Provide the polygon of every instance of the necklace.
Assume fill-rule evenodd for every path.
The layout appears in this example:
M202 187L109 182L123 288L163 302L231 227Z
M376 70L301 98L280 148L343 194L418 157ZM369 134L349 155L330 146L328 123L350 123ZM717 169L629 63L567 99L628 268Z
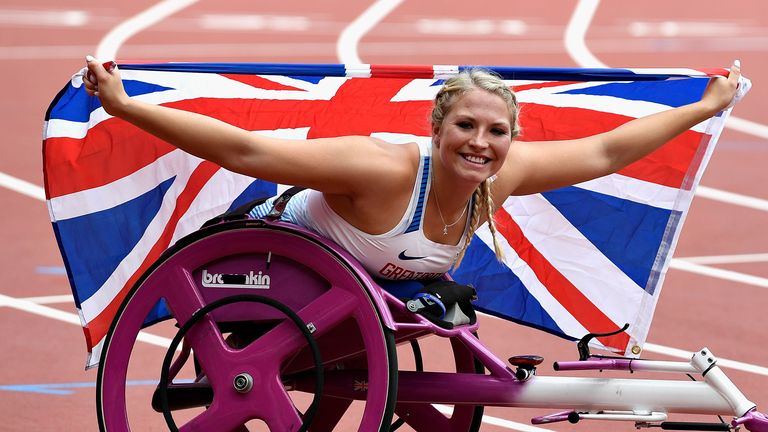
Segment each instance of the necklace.
M462 212L455 221L449 224L445 220L441 210L437 193L435 188L434 193L437 210L441 220L444 226L443 231L443 235L448 235L448 228L449 228L457 224L462 218L467 211L468 203L464 207Z

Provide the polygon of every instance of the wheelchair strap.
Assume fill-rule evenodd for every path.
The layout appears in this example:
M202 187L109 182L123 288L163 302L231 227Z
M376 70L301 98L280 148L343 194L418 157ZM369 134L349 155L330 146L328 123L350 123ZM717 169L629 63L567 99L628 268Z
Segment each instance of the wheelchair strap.
M244 204L234 209L230 210L207 221L202 226L203 228L223 222L246 219L253 208L264 203L269 197L259 197ZM271 219L276 219L281 216L290 198L301 191L305 189L304 187L294 186L283 192L275 201L271 210L266 216Z
M272 220L279 219L282 215L290 199L295 195L305 189L305 187L293 186L282 193L274 202L271 210L266 216L267 218Z

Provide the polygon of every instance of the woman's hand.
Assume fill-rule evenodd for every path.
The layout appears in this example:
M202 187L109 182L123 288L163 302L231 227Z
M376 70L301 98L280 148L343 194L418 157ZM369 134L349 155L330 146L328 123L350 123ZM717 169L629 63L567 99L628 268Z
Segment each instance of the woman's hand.
M737 59L731 67L728 77L724 77L720 76L711 78L707 86L701 99L701 103L709 109L713 115L722 110L734 104L744 96L751 86L751 82L747 79L741 76L740 63Z
M116 115L129 103L130 99L124 89L121 78L116 66L108 70L97 60L91 56L87 56L86 59L87 70L83 77L86 92L90 95L99 97L106 112L112 115Z

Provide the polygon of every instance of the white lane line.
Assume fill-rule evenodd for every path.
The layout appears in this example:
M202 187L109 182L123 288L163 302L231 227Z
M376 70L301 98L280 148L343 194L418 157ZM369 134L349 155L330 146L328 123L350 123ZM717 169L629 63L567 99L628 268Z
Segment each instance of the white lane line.
M482 422L496 426L523 432L552 432L552 430L517 422L512 421L491 416L484 414L482 418ZM433 404L433 407L445 415L450 416L453 414L453 407L439 404Z
M76 325L81 326L80 318L77 314L66 312L26 300L12 297L0 294L0 307L5 306L44 317ZM151 334L141 330L137 336L137 340L154 345L168 348L172 339Z
M666 20L658 22L642 21L635 21L628 24L627 29L630 35L637 37L663 37L667 38L690 37L699 37L712 38L713 36L724 37L732 37L740 35L744 33L744 26L737 23L729 23L714 21L681 21Z
M22 194L38 200L45 201L45 193L43 188L29 182L17 178L4 173L0 172L0 186Z
M0 24L7 26L40 26L63 27L81 27L86 25L90 22L91 18L90 14L86 11L80 10L49 10L51 9L39 10L3 9L0 12Z
M673 258L670 263L670 267L676 269L715 278L751 285L763 288L768 288L768 278L759 277L733 271L716 268L679 259Z
M763 211L768 211L768 200L721 190L709 187L699 185L696 190L696 196L734 205L750 208Z
M755 254L747 254L729 255L709 256L687 257L681 257L678 259L691 263L707 265L728 264L755 263L761 263L768 262L768 253L759 253Z
M165 0L156 4L123 22L122 22L114 28L100 41L95 54L97 58L104 60L116 59L117 52L122 44L131 37L177 12L196 3L199 0Z
M736 131L766 139L768 139L768 126L730 115L726 123L726 127Z
M56 304L65 303L74 304L74 300L73 295L69 294L67 295L62 295L42 296L21 298L17 299L20 300L25 301L37 304Z
M344 29L341 33L337 41L337 56L342 64L363 64L358 52L358 44L361 38L374 27L392 11L401 4L403 0L379 0L374 3Z
M586 44L585 34L589 27L599 4L599 0L580 0L577 5L565 31L565 46L568 53L574 61L582 67L603 68L609 67L593 55ZM731 204L764 210L768 211L768 201L711 188L699 186L695 195ZM749 134L768 139L768 127L757 123L732 116L727 121L725 127Z
M310 30L312 23L309 17L297 15L271 15L249 14L238 14L234 15L226 14L204 14L199 19L199 23L200 27L207 30L226 31L264 31L287 32L301 32Z
M765 367L737 361L724 358L717 356L717 362L718 366L755 374L759 375L768 376L768 367ZM692 352L656 344L646 343L643 347L645 351L653 352L658 354L662 354L677 358L688 360L692 359Z
M417 33L432 35L487 35L502 34L520 36L528 32L528 24L522 20L514 19L495 20L493 19L468 19L446 18L421 18L416 21L416 29Z
M760 375L768 376L768 367L753 364L724 358L717 356L719 366L750 373L754 373ZM671 357L683 359L689 361L692 357L692 352L680 349L652 343L646 342L643 347L643 351L666 355ZM502 318L480 312L478 314L494 320L499 320L508 323L510 323Z

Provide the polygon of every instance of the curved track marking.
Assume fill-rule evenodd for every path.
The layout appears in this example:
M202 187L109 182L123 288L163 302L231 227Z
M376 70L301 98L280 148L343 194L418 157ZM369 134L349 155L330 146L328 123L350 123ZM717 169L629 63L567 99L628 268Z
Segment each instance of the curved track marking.
M597 9L600 0L580 0L567 26L565 33L565 44L567 52L576 63L582 67L603 68L609 67L592 54L585 42L585 35ZM725 197L734 197L738 194L700 186L695 195L730 204L768 211L768 201L741 195L738 201ZM763 125L730 115L725 127L744 133L768 139L768 126ZM760 202L759 206L753 206L754 202Z
M564 35L564 41L567 53L578 64L582 67L601 68L609 68L596 57L595 57L586 45L586 41L585 34L590 25L599 4L599 0L580 0L577 4L573 14L568 23Z
M337 55L341 63L346 64L363 64L358 52L358 45L361 38L405 0L378 0L367 9L344 29L341 33L337 42Z
M104 60L115 59L120 46L127 40L139 32L161 21L171 15L195 3L199 0L164 0L121 23L111 30L100 42L96 50L96 57Z

